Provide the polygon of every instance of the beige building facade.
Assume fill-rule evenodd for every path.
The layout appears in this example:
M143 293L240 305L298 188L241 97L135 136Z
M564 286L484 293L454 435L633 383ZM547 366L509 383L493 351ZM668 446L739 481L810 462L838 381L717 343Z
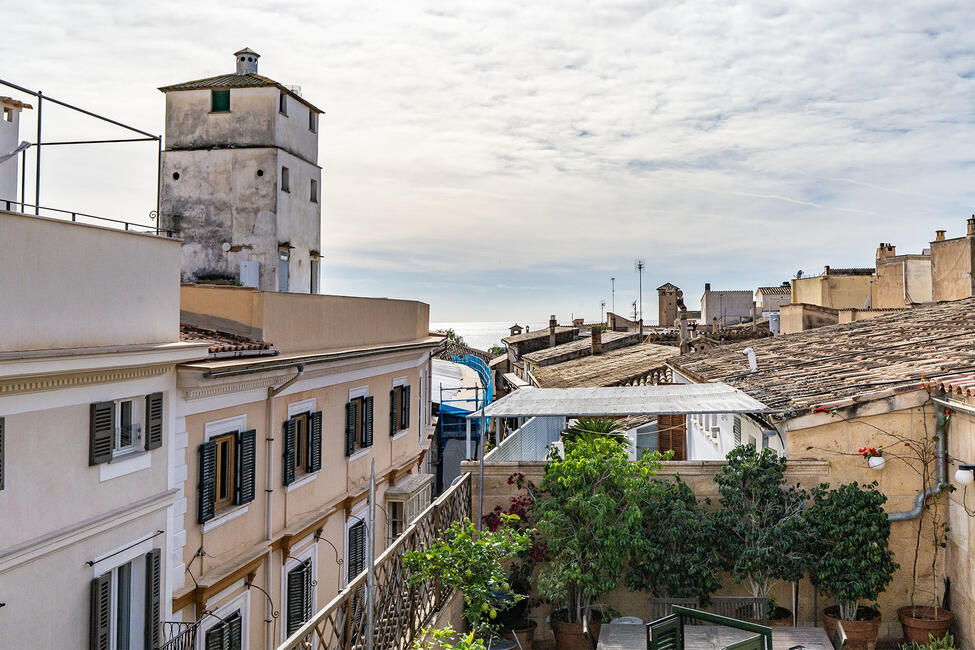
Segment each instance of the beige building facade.
M937 230L935 240L930 243L931 255L931 271L933 300L938 301L963 299L975 295L975 278L972 273L975 268L973 264L975 257L975 214L967 220L965 236L945 240L945 230Z

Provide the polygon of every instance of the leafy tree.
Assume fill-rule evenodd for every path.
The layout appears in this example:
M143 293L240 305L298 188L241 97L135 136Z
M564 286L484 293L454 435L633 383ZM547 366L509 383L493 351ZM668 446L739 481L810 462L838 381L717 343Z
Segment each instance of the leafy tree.
M507 354L507 349L500 345L495 344L491 346L488 350L488 352L491 357L495 357L502 356Z
M466 635L454 631L451 626L440 629L422 629L418 638L414 641L413 648L417 650L486 650L484 640L476 637L474 630Z
M471 627L477 634L490 636L493 632L492 623L497 617L499 610L506 609L525 596L510 594L503 562L525 550L530 542L530 534L514 529L517 517L501 514L502 523L495 531L478 531L472 521L455 522L445 531L443 536L432 542L426 549L404 553L403 565L411 574L408 582L415 585L428 580L439 580L442 585L462 590L465 597L464 615Z
M465 341L462 336L458 335L453 328L448 328L446 329L442 329L436 330L436 333L443 334L448 341L452 341L460 345L466 345Z
M628 588L634 591L645 590L658 597L683 598L695 598L703 605L707 604L711 595L721 587L717 576L722 564L718 552L721 542L715 515L699 504L690 487L678 478L673 481L654 479L645 483L639 491L639 503L642 513L638 534L634 538L626 581Z
M737 447L727 455L727 461L715 478L720 496L719 522L722 542L720 546L725 568L732 572L736 582L747 582L753 596L768 598L776 580L794 581L803 576L807 532L804 528L803 503L808 495L799 487L785 487L785 462L771 449L756 450L751 444Z
M576 420L562 432L562 438L568 452L578 441L583 439L590 440L594 438L605 438L627 446L628 440L623 431L614 420L607 418L592 418L584 417Z
M855 620L859 600L876 601L879 595L891 581L894 572L899 568L889 547L890 522L884 510L886 496L876 489L877 483L861 486L854 482L829 491L827 483L813 489L813 502L806 517L809 527L809 561L811 580L816 587L838 598L840 617L845 620Z
M608 438L582 438L568 450L564 460L553 460L547 466L540 487L542 492L536 503L535 516L548 548L548 561L540 570L537 583L540 595L549 601L565 604L568 622L580 623L600 596L615 589L621 581L625 560L629 556L632 541L640 529L641 512L638 498L640 486L660 467L656 455L647 455L637 463L630 463L624 447Z

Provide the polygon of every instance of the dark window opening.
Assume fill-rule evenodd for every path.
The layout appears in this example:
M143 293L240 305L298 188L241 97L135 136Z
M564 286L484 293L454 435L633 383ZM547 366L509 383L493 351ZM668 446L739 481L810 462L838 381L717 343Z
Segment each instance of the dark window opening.
M214 439L217 459L216 468L216 498L215 502L216 510L232 504L235 481L235 473L236 457L235 453L236 433L231 433Z
M290 186L289 169L286 167L282 167L281 174L281 190L285 192L290 192Z
M230 90L211 90L211 112L230 112Z
M179 180L180 176L179 172L173 172L172 176L173 180Z

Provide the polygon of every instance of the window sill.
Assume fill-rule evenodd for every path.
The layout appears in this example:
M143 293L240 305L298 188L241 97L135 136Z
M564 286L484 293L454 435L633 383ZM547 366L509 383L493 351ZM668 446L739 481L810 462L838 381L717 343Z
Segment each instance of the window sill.
M224 111L214 111L212 110L207 113L209 114L230 114L231 112L230 110Z
M348 457L348 463L353 461L367 456L369 452L369 448L367 447L356 452L352 455Z
M115 458L113 458L110 462L99 465L99 481L102 482L126 475L149 468L151 465L151 456L150 452L142 450L137 450Z
M225 511L215 518L207 522L203 526L203 532L205 533L222 525L247 513L249 506L249 504L241 506L237 506Z
M301 478L292 483L286 487L286 492L289 493L315 480L318 476L318 472L314 472L312 473L303 475Z
M392 440L397 440L403 437L411 431L408 429L403 429L392 436Z

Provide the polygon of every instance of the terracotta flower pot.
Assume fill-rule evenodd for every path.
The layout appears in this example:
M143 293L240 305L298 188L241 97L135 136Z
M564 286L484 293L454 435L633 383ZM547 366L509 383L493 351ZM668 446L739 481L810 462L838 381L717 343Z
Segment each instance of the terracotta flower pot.
M567 617L563 609L551 614L550 621L558 650L591 650L591 646L583 632L583 625L579 623L569 623L558 619ZM598 641L601 626L599 622L590 622L589 628L594 641Z
M875 650L881 619L880 614L872 609L864 607L858 607L856 614L856 620L842 620L839 616L839 607L834 605L824 609L823 613L824 625L827 635L831 640L836 630L837 621L841 623L848 640L846 647L849 650Z
M537 627L536 621L530 621L530 626L523 628L517 628L509 630L505 633L505 637L513 640L520 646L520 650L532 650L535 632Z
M907 641L916 641L921 644L929 644L929 634L940 640L947 634L953 615L949 610L942 608L937 608L937 617L935 613L935 608L928 606L907 606L898 608L897 613Z

